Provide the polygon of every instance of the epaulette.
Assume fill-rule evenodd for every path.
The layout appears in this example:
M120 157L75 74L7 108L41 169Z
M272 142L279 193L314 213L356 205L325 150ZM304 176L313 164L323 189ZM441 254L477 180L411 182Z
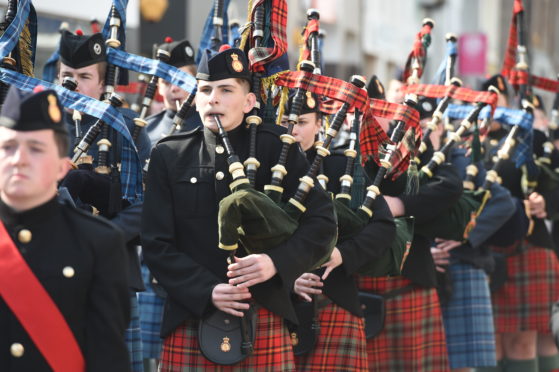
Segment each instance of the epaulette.
M175 140L179 140L191 137L198 133L202 131L204 129L201 127L197 127L189 131L183 132L179 132L179 133L164 137L157 142L156 145L160 144L164 142Z

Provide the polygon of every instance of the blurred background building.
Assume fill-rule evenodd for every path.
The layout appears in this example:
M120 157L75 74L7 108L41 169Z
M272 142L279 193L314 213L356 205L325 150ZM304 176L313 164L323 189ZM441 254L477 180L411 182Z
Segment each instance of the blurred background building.
M375 74L386 84L403 66L424 17L430 17L436 22L423 81L429 82L442 59L446 50L445 33L454 33L459 39L459 58L456 71L466 84L475 88L480 80L500 70L510 27L513 0L287 0L289 10L287 35L292 69L297 59L299 36L306 22L306 9L315 8L321 12L321 26L326 32L323 60L325 67L323 73L344 79L355 73L368 76ZM162 42L167 35L175 39L188 38L195 47L199 42L201 31L213 2L209 0L129 0L127 17L127 51L151 57L154 43ZM61 22L68 22L71 30L81 28L88 34L90 20L95 17L103 24L112 1L108 0L33 0L37 12L39 36L35 74L40 78L44 62L57 46ZM559 12L559 0L524 0L529 32L528 44L531 71L538 75L554 79L559 71L559 23L555 20ZM231 0L228 14L230 19L237 19L243 25L247 12L248 0ZM0 0L0 8L5 9L6 0ZM551 101L551 94L543 97Z

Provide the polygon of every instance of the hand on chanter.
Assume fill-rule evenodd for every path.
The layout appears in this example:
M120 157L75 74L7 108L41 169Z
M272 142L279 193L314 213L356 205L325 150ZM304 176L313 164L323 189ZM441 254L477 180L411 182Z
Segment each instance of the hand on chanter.
M229 279L229 284L239 286L237 287L245 288L264 282L273 277L278 272L271 258L265 254L252 254L242 258L235 257L235 263L229 265L227 275Z
M324 285L319 276L315 274L311 273L304 273L295 281L294 286L294 292L304 299L305 301L310 302L312 301L311 295L317 295L322 293L321 287Z
M242 317L243 315L242 310L249 310L249 304L245 301L251 298L251 295L248 288L237 287L226 283L222 283L215 286L212 292L212 302L216 308L224 312L235 316Z
M334 248L331 255L329 260L320 267L322 267L326 268L323 275L322 276L322 280L325 280L334 269L339 266L343 263L343 259L341 253L337 247L334 247Z

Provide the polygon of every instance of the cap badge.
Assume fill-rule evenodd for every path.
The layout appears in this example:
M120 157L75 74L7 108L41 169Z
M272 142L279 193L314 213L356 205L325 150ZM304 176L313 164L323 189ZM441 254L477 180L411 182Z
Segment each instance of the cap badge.
M188 57L192 57L194 53L192 47L188 46L185 47L185 52Z
M100 55L102 51L101 45L99 43L95 43L93 46L93 50L96 55Z
M49 105L48 109L48 113L50 117L53 122L60 122L61 118L61 113L57 104L57 101L55 96L51 94L49 94L47 98Z
M309 109L314 109L316 105L316 102L312 95L313 94L309 91L306 92L307 100L306 98L306 103Z
M244 68L242 62L237 58L239 57L236 53L232 53L234 54L231 54L232 61L231 64L234 71L238 72L242 72Z

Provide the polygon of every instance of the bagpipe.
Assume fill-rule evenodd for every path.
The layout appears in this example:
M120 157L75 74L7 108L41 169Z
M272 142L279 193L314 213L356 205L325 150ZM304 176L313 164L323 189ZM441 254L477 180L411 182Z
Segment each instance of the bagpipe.
M404 88L404 92L417 94L421 96L440 100L427 126L420 148L419 155L424 154L430 145L429 136L446 119L462 119L459 126L455 129L453 125L445 125L445 141L439 150L434 149L431 159L425 161L425 165L420 169L420 184L428 183L433 176L438 166L446 161L453 146L461 142L468 136L473 140L470 150L474 159L479 152L479 132L487 131L488 124L492 119L495 111L500 120L502 110L496 107L498 90L492 86L485 92L475 91L461 87L461 81L452 75L453 61L456 57L455 37L447 35L447 57L439 69L435 78L435 82L445 82L445 85L416 85L412 84ZM491 186L488 182L476 191L474 181L478 172L476 164L471 164L467 168L463 194L455 205L444 213L438 216L428 224L416 226L416 231L432 239L436 237L460 241L467 239L469 233L475 225L475 219L482 211L490 196L489 190ZM505 148L501 151L502 157L509 153L513 143L514 131ZM460 106L449 103L453 100L475 103L473 106ZM488 178L496 180L495 172L488 172ZM523 124L525 115L517 116ZM478 117L484 119L480 127L478 123Z
M235 255L240 243L247 254L261 253L284 242L290 238L299 226L298 217L280 204L281 196L275 201L266 193L254 189L255 174L260 164L256 158L257 127L263 121L258 115L259 101L246 118L246 122L249 128L249 156L243 165L235 152L222 125L218 116L213 117L218 128L218 133L227 155L227 161L232 180L229 186L232 193L219 202L218 221L219 248L229 251L228 263L233 263ZM211 349L210 343L200 343L202 353L218 364L229 364L236 363L252 353L254 335L254 315L246 313L239 321L240 325L239 331L233 337L236 342L232 349L233 353L214 357L207 352ZM252 47L248 53L253 75L252 91L260 98L260 81L263 65L257 65L257 56L261 56L268 52L267 47L262 45L264 22L264 7L270 5L259 1L248 15L254 17L252 38L251 43ZM295 141L290 134L283 134L282 139L283 143L280 156L281 177L287 173L285 165L290 144ZM211 330L205 326L226 315L218 310L201 322L200 336L211 334ZM310 62L301 64L301 69L312 71L314 67ZM296 102L303 100L304 92L301 88L296 95ZM211 46L216 47L219 31L214 31L215 41ZM295 111L291 117L296 123L297 115ZM222 5L215 3L213 9L219 9Z
M91 145L102 140L99 144L100 159L94 159L105 177L116 181L105 183L113 188L112 195L120 194L123 200L131 202L141 199L143 191L141 166L131 132L126 125L122 113L115 109L121 104L118 96L113 94L117 83L125 81L118 76L125 76L127 70L132 70L148 76L156 75L183 89L193 95L196 85L194 78L174 67L159 61L131 54L124 51L124 30L127 0L115 0L103 29L104 36L107 41L107 57L108 67L106 75L106 93L104 98L108 98L110 103L105 103L43 80L30 77L12 69L0 67L0 81L5 84L15 85L20 89L29 91L40 85L56 91L62 104L66 107L98 119L92 130L82 136L74 157L75 162L88 152ZM28 25L32 31L34 23L34 13L30 0L20 0L17 4L17 12L0 39L0 50L3 56L8 56L20 42L20 36ZM103 122L109 128L115 129L112 134L108 129L103 136ZM56 64L57 52L49 60L51 66ZM121 207L117 197L113 198L115 210ZM175 121L179 126L181 117ZM90 174L102 174L96 172Z
M6 37L11 37L16 25L12 25L17 16L23 24L19 32L19 38L15 42L13 46L5 49L1 59L0 63L0 68L9 70L20 73L27 76L33 76L37 33L37 19L33 4L26 4L18 7L18 0L8 0L4 19L0 24L0 32ZM0 107L2 106L10 86L6 81L0 81Z
M375 200L381 193L380 187L382 182L386 177L397 178L411 166L413 171L413 160L419 148L421 133L419 125L419 115L416 109L418 98L416 94L406 94L403 105L398 105L375 99L371 99L372 115L396 120L389 140L379 142L384 144L381 149L375 144L376 130L384 133L382 129L365 125L358 136L358 125L354 121L350 137L360 138L360 146L363 164L373 158L379 167L372 183L366 187L366 194L362 203L355 211L349 208L351 186L354 156L351 146L346 153L347 159L345 175L340 179L341 189L334 199L338 213L340 234L341 240L346 239L361 231L370 220L373 215L373 205ZM373 262L365 263L359 271L360 275L375 276L400 275L411 246L414 230L414 217L406 216L395 218L396 227L396 237L390 248L378 259ZM427 49L431 42L430 33L434 25L434 21L428 18L423 20L421 30L416 36L412 50L406 63L406 69L404 73L404 79L413 84L418 83L422 75L427 53ZM413 193L415 188L410 184L408 192Z
M75 147L72 161L76 169L70 170L60 184L61 187L66 187L75 201L91 207L93 212L111 218L129 203L122 200L119 168L120 158L117 150L118 137L115 131L106 123L99 118L88 130ZM120 68L108 62L105 75L105 88L102 99L116 109L122 106L123 98L116 94L115 89L118 83ZM110 36L104 43L109 47L118 48L122 45L118 37L121 24L120 14L113 3L109 14ZM95 140L98 147L97 159L87 155L89 149ZM97 165L93 167L93 160L97 160ZM80 121L76 122L76 126L81 125ZM135 128L134 132L137 136Z
M533 130L532 125L534 118L535 105L540 106L537 101L537 96L533 94L533 89L537 88L555 92L557 97L559 90L558 81L544 78L531 74L529 66L526 39L525 11L521 0L515 0L512 12L512 20L509 35L508 44L501 73L514 88L519 106L517 110L504 109L498 108L495 117L501 116L508 120L501 121L511 126L509 131L505 138L501 140L496 156L491 157L495 152L489 153L489 157L492 161L492 166L485 181L486 185L501 181L513 194L520 198L524 197L524 208L529 223L526 230L517 238L524 238L530 236L535 222L530 213L527 199L530 194L535 191L542 193L556 189L559 185L559 180L553 160L557 153L552 144L553 138L553 130L549 132L550 141L543 132ZM552 123L554 119L552 110ZM551 122L550 129L554 126Z
M489 187L483 187L477 190L466 188L457 202L443 213L435 217L430 223L417 226L417 231L426 236L433 239L436 237L451 240L461 241L467 239L469 232L475 225L475 219L482 211L488 198L490 197ZM433 156L426 165L421 168L420 173L420 184L427 183L433 176L437 167L445 161L454 145L460 143L464 134L477 122L480 112L487 103L483 102L477 102L466 118L461 123L455 132L450 133L448 141L437 151L434 152ZM475 169L475 165L471 165L468 170L468 174L472 177L477 174L477 169ZM463 184L473 185L472 179L466 179ZM496 89L492 89L495 99L497 94Z

